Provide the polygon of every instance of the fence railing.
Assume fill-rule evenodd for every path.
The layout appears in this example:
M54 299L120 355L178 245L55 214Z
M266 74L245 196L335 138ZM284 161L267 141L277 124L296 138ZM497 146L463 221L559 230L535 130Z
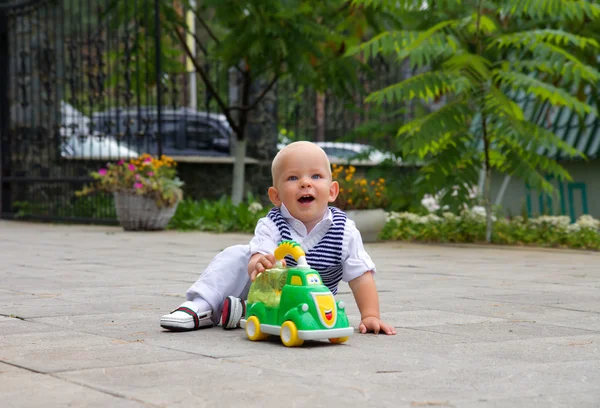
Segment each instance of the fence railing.
M115 217L110 196L76 198L74 193L90 180L88 173L106 162L146 153L179 156L228 156L234 136L232 128L218 109L214 96L191 71L181 46L166 27L160 27L162 3L154 0L18 0L0 5L0 218L20 216L58 220L113 222ZM251 116L250 139L257 143L267 140L275 141L280 133L307 140L338 140L368 122L386 116L385 111L364 107L361 93L345 99L327 93L320 94L287 78L277 84ZM229 69L214 62L205 62L204 68L222 99L227 100L230 87ZM364 79L365 88L376 89L397 80L403 74L397 65L377 64L374 77ZM367 132L361 139L366 141L371 135Z

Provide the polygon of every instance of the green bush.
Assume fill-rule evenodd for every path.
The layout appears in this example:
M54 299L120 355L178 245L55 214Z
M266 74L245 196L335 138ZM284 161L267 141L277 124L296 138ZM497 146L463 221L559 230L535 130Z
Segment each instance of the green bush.
M184 231L191 231L240 232L253 233L259 219L265 216L270 208L264 208L252 195L248 195L247 201L235 206L228 197L223 197L217 201L212 201L206 200L198 201L186 199L179 203L176 213L169 223L169 229L174 229Z
M108 221L117 219L114 204L114 200L112 194L101 193L90 196L74 197L68 200L61 200L17 201L13 203L13 207L16 211L15 218L39 217L57 218L85 218L97 220L104 220Z
M591 249L600 250L600 222L589 215L584 215L575 223L570 223L569 217L563 216L542 216L537 218L527 219L520 217L515 217L511 219L497 219L494 216L492 241L497 244L520 245L536 245L540 246ZM389 213L387 223L381 235L381 239L390 240L423 241L430 242L476 243L485 241L485 215L479 212L468 210L458 215L447 212L440 216L433 214L422 216L411 213Z

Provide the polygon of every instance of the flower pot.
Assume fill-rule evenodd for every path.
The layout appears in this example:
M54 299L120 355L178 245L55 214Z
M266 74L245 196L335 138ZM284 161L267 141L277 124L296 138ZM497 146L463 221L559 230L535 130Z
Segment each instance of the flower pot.
M178 203L171 207L165 207L159 208L154 200L150 198L132 193L120 192L115 192L114 197L116 213L121 226L128 231L149 231L164 230L175 213Z
M346 213L351 220L355 222L357 228L361 234L363 242L376 242L380 233L385 225L387 220L386 213L383 209L367 209L363 210L347 210Z

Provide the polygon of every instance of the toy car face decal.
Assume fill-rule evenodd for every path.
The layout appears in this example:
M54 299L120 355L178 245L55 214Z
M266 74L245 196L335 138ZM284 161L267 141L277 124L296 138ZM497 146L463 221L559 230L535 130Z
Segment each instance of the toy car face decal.
M334 298L332 292L312 292L311 294L313 297L317 310L319 318L324 327L330 328L334 327L336 323L337 317L337 311Z
M307 274L306 276L307 284L310 285L320 285L321 283L321 281L319 275L315 274Z

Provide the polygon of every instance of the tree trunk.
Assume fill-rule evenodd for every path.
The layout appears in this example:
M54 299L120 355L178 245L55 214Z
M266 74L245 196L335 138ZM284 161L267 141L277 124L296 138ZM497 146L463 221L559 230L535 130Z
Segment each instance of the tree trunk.
M244 137L245 126L241 127L241 115L239 110L235 110L230 113L233 119L239 127L239 132L233 132L234 140L230 141L232 148L234 162L233 163L233 168L231 192L231 200L234 205L240 204L243 198L245 170L246 141ZM233 67L229 69L229 102L230 106L241 105L239 81L240 77L236 68Z
M492 205L491 188L490 183L491 185L491 170L486 164L485 189L485 197L486 219L486 242L492 243Z
M234 146L234 166L233 171L232 194L231 200L234 205L239 205L243 200L245 180L245 162L247 147L247 138L248 110L240 110L238 118L238 131L236 135L236 139ZM245 65L241 77L242 82L241 91L241 98L240 102L242 106L249 106L252 80L248 67Z
M325 94L321 92L316 92L316 104L315 108L316 126L316 142L325 142L325 107L326 99Z
M484 161L485 171L484 194L484 202L486 213L486 231L485 238L487 243L492 243L492 208L491 185L491 175L492 175L490 163L489 151L490 149L489 136L487 132L486 116L482 113L482 126L484 146Z
M241 139L238 135L238 137L234 144L234 158L233 173L232 192L231 199L233 204L237 205L241 203L243 199L245 175L245 161L247 145L247 139Z
M484 198L486 214L486 229L485 238L487 243L492 243L492 210L491 183L491 169L489 151L490 153L490 141L487 129L486 114L481 110L482 129L484 146L484 163L485 169ZM476 24L477 46L477 51L478 55L483 55L483 43L480 34L480 29L481 17L483 13L483 0L478 0L478 7ZM488 93L485 85L482 83L482 96Z

